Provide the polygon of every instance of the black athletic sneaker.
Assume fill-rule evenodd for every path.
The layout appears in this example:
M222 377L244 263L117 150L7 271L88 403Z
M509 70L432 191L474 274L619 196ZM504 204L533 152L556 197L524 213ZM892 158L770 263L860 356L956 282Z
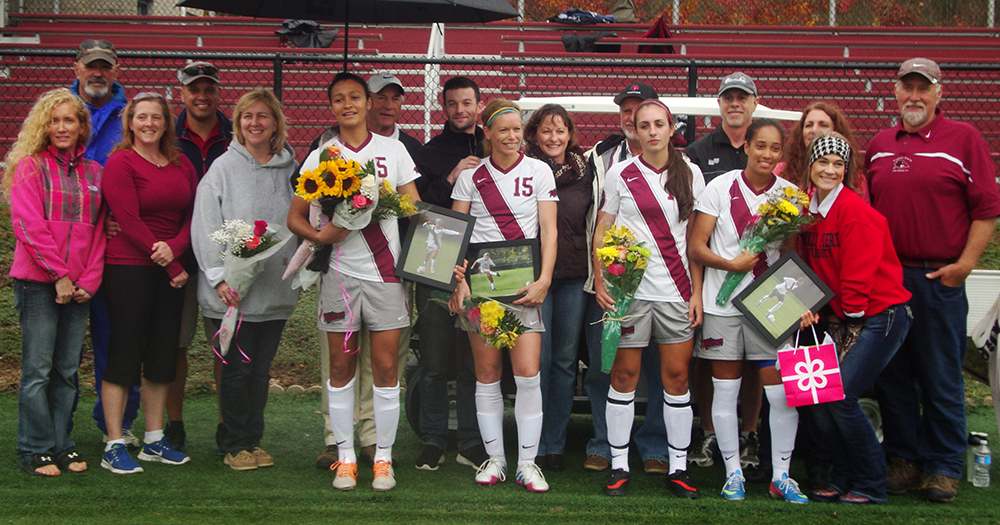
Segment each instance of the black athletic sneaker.
M445 458L442 449L432 445L427 445L425 444L420 455L416 460L415 465L417 470L434 471L438 470L439 466L445 462Z
M183 421L169 421L164 428L164 436L175 450L182 451L186 449L186 433Z
M604 493L609 496L616 497L626 496L626 494L629 483L629 473L623 469L613 469L609 475L607 483L604 489Z
M687 472L684 470L679 470L667 476L666 481L667 488L677 496L683 498L698 499L698 490L691 485Z
M478 444L459 452L456 457L456 462L462 465L468 466L476 470L488 460L490 459L489 455L486 453L484 445Z

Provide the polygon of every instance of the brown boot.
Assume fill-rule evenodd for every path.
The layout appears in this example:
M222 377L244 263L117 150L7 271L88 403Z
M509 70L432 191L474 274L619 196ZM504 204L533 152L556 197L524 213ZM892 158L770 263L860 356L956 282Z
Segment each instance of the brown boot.
M896 457L889 458L888 473L888 478L886 488L887 494L898 495L905 494L907 491L917 489L920 485L922 475L919 469L912 463L902 458Z
M941 503L949 503L955 501L956 497L959 480L938 474L928 476L923 487L923 493L924 497L927 501Z

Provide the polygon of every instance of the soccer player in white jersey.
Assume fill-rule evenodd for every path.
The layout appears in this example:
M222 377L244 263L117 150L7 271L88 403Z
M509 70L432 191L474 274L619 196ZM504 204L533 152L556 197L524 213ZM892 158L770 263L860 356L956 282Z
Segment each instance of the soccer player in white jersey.
M476 260L469 268L470 271L478 266L481 274L485 275L489 279L491 287L494 291L496 290L493 277L501 275L497 272L490 269L497 265L490 257L489 253L484 253L483 256Z
M688 366L692 356L695 328L702 322L701 265L688 263L686 240L695 201L705 186L701 169L687 162L671 143L672 117L665 105L655 98L638 104L634 114L635 129L642 146L642 155L612 167L605 181L604 202L594 234L595 250L603 247L604 233L613 225L628 227L651 251L647 267L628 312L614 312L614 298L609 295L601 273L595 272L596 300L611 315L626 316L622 323L622 335L611 372L611 381L606 408L612 469L603 491L610 496L625 496L629 482L628 445L634 414L634 401L643 352L653 338L659 350L663 385L662 414L667 432L669 455L668 489L681 498L697 498L698 492L691 484L686 471L687 451L690 445L693 414L688 383ZM595 254L594 268L604 267ZM650 402L660 402L651 392Z
M767 300L773 297L777 299L777 303L770 308L767 312L767 318L772 323L777 322L773 313L783 306L785 297L788 292L798 287L804 280L804 278L797 279L789 277L784 277L782 282L776 285L769 294L758 301L757 306L758 307Z
M538 280L527 285L518 292L522 297L514 301L514 308L522 307L518 317L527 330L518 337L510 355L517 391L515 410L519 447L516 482L533 492L546 492L549 487L535 460L541 433L543 412L539 367L542 325L539 307L545 299L552 277L557 247L557 199L553 171L543 162L524 156L520 151L523 135L520 109L509 100L495 99L484 108L482 115L486 140L484 150L487 156L477 167L461 172L452 192L453 210L475 216L477 220L471 238L472 243L525 239L540 237L541 251L541 274ZM477 416L486 451L490 458L481 465L475 477L477 484L493 485L505 479L507 470L503 447L503 401L501 390L502 352L490 346L478 334L469 332L477 376L476 395ZM454 313L463 314L463 302L471 293L464 279L465 267L456 267L460 280L449 306Z
M447 235L452 236L456 236L460 234L458 231L446 229L441 226L441 219L436 219L433 224L428 221L423 223L422 227L428 231L426 239L426 250L424 264L417 268L417 273L423 273L429 270L430 273L435 273L435 265L437 255L442 243L442 236Z
M760 119L748 127L745 147L748 157L747 169L727 172L709 183L695 206L696 215L689 243L690 260L704 265L704 318L702 342L694 355L712 362L714 393L712 417L728 477L721 494L732 501L745 499L745 479L740 467L737 405L744 360L756 362L770 407L770 419L773 478L770 491L773 496L795 503L808 503L807 499L788 473L798 422L798 412L787 405L780 375L775 366L778 345L771 345L754 330L730 301L721 307L716 304L716 298L727 272L748 272L732 294L733 298L780 256L779 249L770 247L760 254L747 253L739 247L739 236L751 223L760 205L766 202L769 194L794 185L772 174L774 167L781 159L785 130L774 120Z
M400 247L397 222L394 218L372 223L360 230L350 231L328 223L318 231L309 223L310 204L296 195L289 212L288 228L314 245L333 244L329 270L323 275L318 294L318 328L327 333L330 360L329 411L333 433L337 441L339 460L330 468L338 472L332 486L341 490L353 490L357 481L357 459L354 446L355 373L357 364L358 333L363 322L371 331L374 417L377 435L372 488L377 491L387 491L395 486L391 454L399 419L399 384L397 376L397 351L400 329L409 325L410 318L403 286L394 273ZM335 75L329 86L332 111L340 127L340 133L311 153L303 164L302 171L314 169L318 164L320 152L331 145L339 148L342 156L363 164L373 160L377 176L398 191L419 200L413 181L419 176L402 142L368 132L365 116L373 104L367 83L356 75L344 72Z

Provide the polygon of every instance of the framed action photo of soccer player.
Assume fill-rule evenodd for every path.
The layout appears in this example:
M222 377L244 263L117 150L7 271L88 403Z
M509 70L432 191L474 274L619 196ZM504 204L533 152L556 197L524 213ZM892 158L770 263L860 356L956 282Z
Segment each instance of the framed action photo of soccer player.
M453 293L457 283L454 274L454 267L463 262L473 230L476 217L422 202L417 202L418 214L410 218L410 224L403 241L401 256L396 268L395 276L424 284Z
M754 329L773 344L777 345L795 332L799 326L802 314L809 310L816 312L834 297L832 290L820 280L817 276L793 250L789 250L773 265L758 277L733 300L733 304L745 315Z
M541 261L539 239L521 240L470 244L468 249L466 275L472 295L478 297L486 297L508 303L523 297L522 290L539 278Z

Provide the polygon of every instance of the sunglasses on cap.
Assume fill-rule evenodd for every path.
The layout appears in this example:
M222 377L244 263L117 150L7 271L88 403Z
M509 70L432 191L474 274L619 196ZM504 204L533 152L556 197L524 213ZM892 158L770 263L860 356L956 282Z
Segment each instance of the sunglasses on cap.
M218 70L216 67L209 65L192 65L184 68L182 71L183 74L192 77L204 75L214 77L218 75Z
M89 50L94 48L98 48L108 50L114 50L114 47L112 43L106 40L94 40L92 39L83 41L79 46L81 50Z

